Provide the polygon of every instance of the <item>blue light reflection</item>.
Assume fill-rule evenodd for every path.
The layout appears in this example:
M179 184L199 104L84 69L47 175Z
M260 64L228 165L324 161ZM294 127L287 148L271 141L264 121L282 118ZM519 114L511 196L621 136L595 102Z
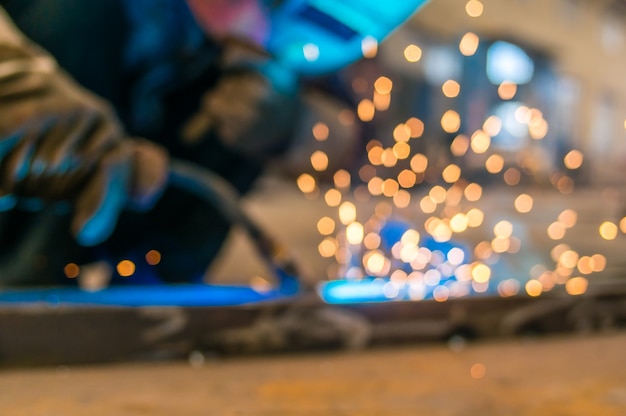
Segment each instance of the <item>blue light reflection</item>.
M112 287L96 291L88 291L77 288L65 288L10 290L0 291L0 308L33 305L40 304L52 307L63 306L104 306L127 307L150 307L163 306L198 307L233 306L285 299L296 293L293 287L284 290L276 289L261 292L247 286L232 286L197 284L188 285L142 285Z

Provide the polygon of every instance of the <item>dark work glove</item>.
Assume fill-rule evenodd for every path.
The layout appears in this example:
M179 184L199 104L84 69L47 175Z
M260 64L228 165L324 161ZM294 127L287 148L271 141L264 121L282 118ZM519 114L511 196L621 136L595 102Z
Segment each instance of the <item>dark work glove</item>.
M48 201L68 200L74 206L72 230L80 244L87 245L96 244L106 239L113 230L121 209L130 205L144 207L151 203L165 183L168 157L164 150L146 141L127 139L114 113L107 103L77 85L57 67L55 61L17 34L12 42L3 43L0 38L0 195L11 197L34 197ZM7 29L2 23L0 18L0 32Z
M213 130L224 144L240 153L254 157L263 157L282 147L291 135L299 105L297 82L293 74L288 73L266 57L254 56L255 51L239 50L226 54L224 74L213 89L205 93L198 111L188 122L182 132L183 139L189 142L200 140L209 130Z

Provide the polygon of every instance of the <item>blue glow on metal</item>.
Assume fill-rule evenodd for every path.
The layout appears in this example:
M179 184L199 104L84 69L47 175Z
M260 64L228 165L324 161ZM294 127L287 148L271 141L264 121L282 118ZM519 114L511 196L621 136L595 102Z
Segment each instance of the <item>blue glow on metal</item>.
M436 284L428 284L424 281L394 282L389 276L383 277L370 277L360 280L343 279L320 283L317 288L318 294L324 302L331 304L352 304L382 302L410 301L432 299L433 294L437 287L442 286L449 288L458 283L455 274L447 275L442 274ZM411 228L411 224L402 220L389 219L380 230L381 244L381 249L389 253L394 245L400 241L405 232ZM445 263L445 258L452 249L459 249L463 251L465 261L461 264L466 264L471 256L471 251L461 243L454 241L439 242L428 236L423 236L419 245L433 253L439 252L443 257L441 261ZM407 275L413 272L411 266L405 263L398 262L392 266L392 271L403 270ZM421 271L425 273L429 270L427 268ZM435 269L435 265L428 268Z
M411 297L411 285L396 285L388 278L367 278L362 280L338 280L320 283L317 288L318 295L325 303L332 304L351 304L374 303L405 301L412 301L417 300ZM431 299L434 287L422 287L423 293L418 300Z
M261 292L246 286L232 286L197 284L189 285L166 285L126 286L112 287L96 291L87 291L77 288L21 289L0 291L0 309L8 307L25 306L40 304L52 307L65 306L101 306L124 307L165 307L170 306L195 307L232 306L285 299L297 293L289 290L275 289Z
M389 252L394 245L401 240L403 234L411 228L411 224L401 220L388 220L384 225L380 231L381 241L381 247ZM460 248L465 253L465 259L469 259L471 255L471 250L467 247L459 242L455 241L451 241L439 242L430 236L426 235L421 238L420 246L426 248L432 252L439 251L444 254L447 254L452 248Z
M337 280L328 282L324 282L318 285L317 290L319 295L324 302L331 304L362 303L383 302L389 301L389 298L384 295L384 287L387 281L382 279L366 279L361 281L341 280Z

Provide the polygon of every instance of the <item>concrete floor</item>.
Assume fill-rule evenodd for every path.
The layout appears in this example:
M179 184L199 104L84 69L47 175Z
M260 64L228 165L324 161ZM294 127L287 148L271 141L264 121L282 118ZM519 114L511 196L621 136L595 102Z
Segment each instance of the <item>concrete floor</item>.
M0 414L15 416L62 416L207 415L289 415L454 416L497 415L560 416L589 415L620 416L626 413L626 334L622 332L593 337L546 338L531 340L513 340L474 344L452 349L445 345L408 346L348 353L331 353L228 359L201 359L193 356L190 362L154 363L6 371L0 372Z
M112 365L26 369L5 369L0 371L0 415L21 416L130 415L412 415L564 415L626 415L626 332L583 337L490 340L453 349L443 344L419 344L354 352L244 357L222 359L193 355L189 361L116 364ZM575 208L579 213L579 224L569 232L565 241L584 254L605 252L609 265L606 271L589 279L608 280L623 277L623 235L612 241L604 241L597 236L597 226L604 220L619 221L622 205L619 192L588 189L568 198L535 189L535 210L521 219L512 208L512 201L521 189L487 191L479 204L489 213L490 220L480 229L463 237L471 240L482 239L491 232L492 222L514 217L517 231L523 235L526 249L506 264L510 270L522 269L538 259L545 259L554 242L546 238L545 229L564 208ZM321 215L336 215L321 201L308 201L290 184L270 179L245 201L247 211L272 233L289 245L317 279L326 278L330 261L321 259L316 248L321 238L314 227ZM235 233L221 259L208 274L214 282L247 282L251 276L263 273L245 236Z

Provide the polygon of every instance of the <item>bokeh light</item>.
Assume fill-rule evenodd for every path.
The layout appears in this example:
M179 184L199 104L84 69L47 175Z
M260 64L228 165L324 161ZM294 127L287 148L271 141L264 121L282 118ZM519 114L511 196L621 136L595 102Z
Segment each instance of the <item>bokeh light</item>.
M605 270L607 262L607 260L605 256L601 254L595 254L591 256L593 263L592 262L594 272L601 272Z
M527 213L531 211L533 207L534 203L533 199L530 195L526 194L520 194L515 200L514 202L515 208L519 213Z
M357 212L356 206L351 202L347 201L342 203L339 209L339 217L342 224L346 225L355 221L356 220Z
M578 217L578 216L577 212L572 209L566 209L559 214L558 219L559 222L564 225L565 228L572 228L576 225Z
M502 82L498 88L498 93L499 97L503 100L510 100L514 98L517 92L517 86L516 84L511 82L505 81L506 82Z
M458 166L454 164L450 164L444 168L442 172L442 176L443 180L447 183L454 183L458 181L461 176L461 168Z
M491 137L482 130L478 130L472 135L470 144L473 151L477 154L482 154L486 152L489 148L491 144Z
M525 290L528 295L532 297L537 297L541 295L543 291L543 286L541 282L537 280L533 279L530 279L525 285Z
M405 142L398 142L393 146L392 150L393 154L397 159L398 160L402 160L406 159L410 156L411 152L411 148L409 144Z
M328 139L330 133L329 128L325 123L321 122L318 122L313 126L312 131L314 138L318 141L324 141Z
M335 207L339 206L343 198L342 193L338 190L334 188L330 189L325 193L324 197L326 204L330 207Z
M426 36L399 37L402 46L379 55L380 60L396 54L390 65L382 65L378 59L365 62L364 71L349 78L357 111L341 110L337 116L343 125L362 124L366 155L355 152L350 158L363 165L347 166L329 172L331 151L327 148L311 150L308 169L295 180L307 199L314 200L321 195L328 208L335 208L334 214L326 213L317 223L320 256L339 262L329 277L343 276L352 279L376 278L388 300L430 300L443 301L483 293L509 297L524 294L534 297L550 291L566 291L572 297L586 293L598 273L605 272L611 243L626 232L626 214L613 219L613 206L606 203L600 218L590 222L588 210L577 205L586 199L551 200L554 196L564 198L595 181L594 171L605 169L588 162L582 151L571 147L572 142L585 147L591 161L600 151L580 138L570 142L565 121L575 107L554 104L536 89L549 81L543 65L534 66L534 77L523 79L512 70L496 78L488 67L484 84L467 70L469 65L488 57L493 43L506 44L495 38L484 38L478 27L482 20L467 20L474 23L466 27L457 45L438 44ZM486 10L481 0L468 0L460 3L468 17L479 18ZM329 140L332 124L314 123L312 134L317 142ZM372 37L361 43L366 59L376 56L379 45ZM406 222L407 230L399 241L389 241L398 238L395 222ZM434 57L441 67L434 76L428 69ZM316 59L320 51L308 46L307 59ZM621 201L606 191L601 197L612 202ZM429 105L414 97L423 93L428 94ZM407 92L419 82L425 85L414 94ZM544 59L528 52L531 63ZM487 95L478 99L472 95L479 89ZM589 239L582 245L578 241L582 233ZM589 253L589 247L598 247L595 253ZM606 154L607 163L616 156Z
M453 80L448 80L443 83L442 88L443 95L449 98L454 98L458 96L459 95L461 86L460 85L457 81Z
M564 158L564 164L568 169L573 170L580 168L582 165L584 157L583 158L583 153L578 150L573 150L568 152Z
M375 115L376 109L372 100L364 98L360 101L357 108L357 114L360 120L366 122L372 121Z
M152 249L147 252L145 256L145 259L148 265L154 266L158 265L161 261L162 260L162 256L160 252L158 250Z
M468 16L476 18L476 17L480 17L483 13L484 9L484 6L482 2L478 0L469 0L466 4L465 9Z
M335 230L335 222L332 218L328 217L322 217L317 223L317 229L319 233L326 236L327 235L332 235Z
M417 62L421 59L422 55L422 49L418 46L414 44L409 44L404 50L404 56L407 61L412 63Z
M391 93L393 87L393 83L391 79L385 76L380 76L374 83L374 88L377 93L380 94L386 95Z
M564 238L566 231L566 227L560 222L554 222L549 225L547 229L547 233L550 239L555 240L560 240Z
M370 36L365 36L361 43L361 48L362 54L364 58L371 59L375 57L378 53L378 41L374 38Z
M311 164L315 171L324 171L328 168L329 160L328 155L324 152L319 150L313 153L310 158Z
M333 176L333 180L336 187L342 189L347 189L350 187L351 181L351 176L349 172L343 169L338 169Z
M451 152L454 156L460 157L465 155L468 150L470 146L470 139L466 136L461 134L461 135L456 136L450 146Z
M491 277L491 269L485 264L479 263L474 266L471 273L474 280L479 283L485 283L489 281Z
M443 130L448 133L454 133L458 131L461 125L461 117L456 111L452 110L447 110L443 115L441 119L441 125Z
M519 170L515 168L510 168L505 171L504 176L504 180L507 185L513 186L519 184L519 183L521 179L521 174Z
M116 269L119 275L123 277L128 277L132 276L135 272L136 268L135 263L129 260L122 260L116 265Z
M435 203L439 204L443 203L446 199L447 193L446 189L441 186L437 185L433 186L429 192L429 196Z
M405 125L409 128L410 132L410 137L413 138L418 138L422 136L424 132L424 125L423 121L418 118L414 117L410 117L406 122Z
M476 183L471 183L465 188L464 193L466 199L471 202L475 202L481 199L483 190L481 185L480 185Z
M482 225L482 224L484 220L484 212L481 210L477 208L473 208L468 211L466 215L467 215L468 223L469 227L476 228Z
M410 163L411 169L416 173L424 173L426 170L428 166L428 159L425 155L418 153L411 158Z
M417 177L416 173L411 170L405 169L398 174L398 182L401 187L406 188L411 188L415 185L417 181Z
M347 240L350 244L357 245L361 244L363 240L364 236L364 230L363 225L357 222L353 222L346 227L346 236Z
M404 123L399 123L394 129L393 133L393 137L396 142L408 142L411 136L411 130L409 126Z
M474 33L468 31L462 38L459 44L459 49L462 55L467 56L474 55L478 48L479 44L479 37Z
M483 124L482 128L488 135L492 137L497 136L501 132L502 128L502 122L500 118L496 116L492 115L487 118Z
M73 279L78 277L80 273L80 267L75 263L69 263L64 266L64 273L67 278Z
M316 188L316 180L309 174L304 173L299 176L297 180L297 185L300 190L304 193L312 193Z
M513 233L513 225L510 221L502 220L495 225L493 231L495 236L501 238L506 238L510 237Z
M602 238L606 240L614 240L617 236L618 232L618 228L617 225L609 221L606 221L601 224L599 228L599 232Z
M583 277L573 277L566 282L566 290L568 294L576 296L576 295L580 295L584 294L587 290L588 286L588 280Z
M504 167L504 158L501 156L497 154L493 154L486 160L485 165L487 171L492 174L496 174L501 172Z
M325 258L329 258L334 256L338 249L338 244L336 239L332 237L326 237L318 246L318 250L321 256Z

